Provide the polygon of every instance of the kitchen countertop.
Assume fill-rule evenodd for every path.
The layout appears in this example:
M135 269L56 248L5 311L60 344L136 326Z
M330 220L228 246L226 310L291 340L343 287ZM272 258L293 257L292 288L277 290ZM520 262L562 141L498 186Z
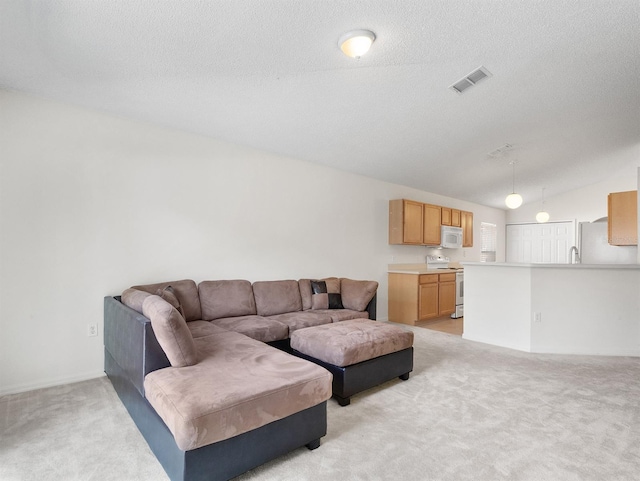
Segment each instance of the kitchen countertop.
M471 262L465 262L465 266L501 267L535 268L539 268L550 269L554 268L573 269L640 269L640 264L584 264L580 263L576 264L570 264L566 263L562 264L534 263L503 263L497 262L493 263Z
M388 264L388 273L405 274L412 274L416 275L425 274L454 273L462 269L462 266L458 267L453 267L444 269L428 268L427 264ZM459 266L459 264L451 261L450 265Z

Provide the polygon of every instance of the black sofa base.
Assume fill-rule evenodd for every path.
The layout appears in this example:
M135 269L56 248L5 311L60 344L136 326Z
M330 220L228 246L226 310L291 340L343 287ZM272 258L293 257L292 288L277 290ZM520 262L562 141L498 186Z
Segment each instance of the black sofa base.
M326 434L327 419L326 414L326 402L240 435L190 451L182 451L176 445L172 434L153 408L128 379L125 372L105 348L105 371L121 400L153 452L172 481L209 481L228 480L302 446L314 449L320 445L320 438Z
M371 388L397 377L403 380L407 380L413 368L413 346L409 348L345 367L335 366L292 349L292 354L315 363L330 371L333 375L333 382L332 386L333 396L342 407L350 404L350 397L355 394Z

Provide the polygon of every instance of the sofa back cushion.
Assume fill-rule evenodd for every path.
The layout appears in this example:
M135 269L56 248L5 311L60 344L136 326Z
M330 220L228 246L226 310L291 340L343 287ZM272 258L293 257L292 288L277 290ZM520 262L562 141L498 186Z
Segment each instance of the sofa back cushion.
M198 288L193 280L178 280L180 281L165 282L146 285L133 286L133 289L138 289L156 295L161 291L170 286L173 293L178 300L186 321L200 320L202 317Z
M142 314L142 308L144 300L148 297L152 295L151 293L137 289L129 288L122 292L121 302L128 307Z
M369 303L376 293L378 285L377 281L369 281L353 280L346 278L340 278L340 290L342 303L344 308L359 311L365 311Z
M202 319L207 320L213 320L222 318L255 315L256 313L256 306L252 287L250 282L246 280L219 280L217 281L203 281L198 286L198 291L201 305Z
M298 282L294 280L282 280L280 281L261 281L253 283L253 290L255 299L257 314L261 316L269 316L298 311L302 311L302 302Z
M193 338L184 318L180 314L173 306L159 296L155 295L150 295L143 300L142 314L150 319L152 328L160 345L166 354L169 361L173 367L183 367L193 365L197 363L197 352Z

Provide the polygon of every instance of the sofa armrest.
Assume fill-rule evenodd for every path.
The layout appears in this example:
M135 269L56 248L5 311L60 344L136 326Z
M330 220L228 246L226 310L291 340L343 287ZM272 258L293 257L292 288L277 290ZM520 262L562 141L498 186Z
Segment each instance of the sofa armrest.
M124 372L127 379L144 397L144 377L150 372L170 366L169 362L163 350L160 346L152 329L150 320L138 312L126 306L120 302L120 297L106 296L104 300L104 335L105 349Z
M376 292L371 300L367 306L366 311L367 311L369 315L369 319L374 320L376 320L377 312L377 294Z

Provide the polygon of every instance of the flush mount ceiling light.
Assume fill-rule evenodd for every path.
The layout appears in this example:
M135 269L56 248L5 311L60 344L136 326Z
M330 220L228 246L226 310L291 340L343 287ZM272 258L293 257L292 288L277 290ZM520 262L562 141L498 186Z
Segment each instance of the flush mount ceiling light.
M366 30L356 30L343 34L338 41L338 45L344 54L353 58L358 58L367 53L376 37L373 32Z
M522 205L523 199L521 195L515 192L515 169L516 159L509 162L513 167L513 176L512 193L507 196L505 200L506 206L511 209L516 209Z
M549 221L550 217L549 213L545 211L544 206L545 202L544 201L544 187L542 190L542 209L536 215L536 221L539 223L545 223Z

